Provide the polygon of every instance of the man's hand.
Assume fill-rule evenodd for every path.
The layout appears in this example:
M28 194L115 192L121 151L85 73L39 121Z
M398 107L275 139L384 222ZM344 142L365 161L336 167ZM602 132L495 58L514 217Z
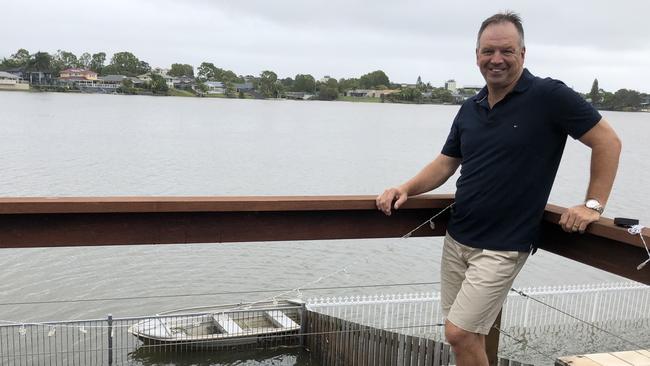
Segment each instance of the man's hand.
M578 205L573 207L572 207L562 214L560 219L559 224L565 232L575 232L584 233L589 224L596 221L600 218L600 214L596 211L588 208L583 205Z
M408 195L404 189L400 187L396 188L390 188L386 190L380 195L376 199L376 204L377 208L389 216L391 215L391 209L393 208L397 210L407 199ZM395 201L394 206L393 205L393 201Z

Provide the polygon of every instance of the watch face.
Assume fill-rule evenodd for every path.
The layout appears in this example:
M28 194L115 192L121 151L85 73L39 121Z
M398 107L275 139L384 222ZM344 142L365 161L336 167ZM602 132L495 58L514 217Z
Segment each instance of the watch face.
M603 208L601 204L596 200L594 199L590 199L585 202L585 206L590 209L596 210L598 212L602 214Z

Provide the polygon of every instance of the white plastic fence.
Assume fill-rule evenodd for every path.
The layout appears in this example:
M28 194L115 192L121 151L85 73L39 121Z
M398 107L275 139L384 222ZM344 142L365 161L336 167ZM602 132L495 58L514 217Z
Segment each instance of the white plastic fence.
M552 286L516 289L529 296L524 296L515 292L510 292L504 305L501 329L533 329L547 326L566 327L585 322L593 324L626 324L630 322L638 324L646 324L650 319L650 286L631 282L601 284ZM438 340L442 339L443 331L441 325L444 321L440 308L440 294L436 292L420 293L313 298L307 301L307 307L311 310L366 325L395 331L406 334L432 338Z

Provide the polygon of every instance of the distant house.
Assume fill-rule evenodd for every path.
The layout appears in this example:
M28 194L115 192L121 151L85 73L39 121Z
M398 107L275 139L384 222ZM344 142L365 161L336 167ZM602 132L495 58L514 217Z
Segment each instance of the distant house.
M21 78L13 74L4 71L0 71L0 89L7 90L29 90L29 83L25 81Z
M52 80L52 72L45 70L27 70L24 66L19 68L7 69L5 71L18 77L32 84L50 84Z
M115 84L120 85L127 79L131 81L134 86L138 87L145 83L144 81L136 77L130 77L123 75L108 75L104 76L98 77L98 81L99 81L105 84Z
M204 84L206 85L208 89L207 93L210 94L224 94L225 92L225 88L223 83L222 82L214 81L206 81Z
M96 72L86 69L78 68L70 68L61 71L60 74L59 80L68 82L81 81L92 81L97 80L98 76Z
M159 71L156 71L152 72L161 76L162 76L166 83L169 89L170 88L174 88L174 78L168 75L163 71L165 70L156 69ZM153 73L148 73L146 74L139 75L136 77L144 82L150 83L151 81L151 74Z
M173 84L174 88L186 90L190 90L196 83L194 77L182 76L181 77L175 78L173 80Z
M349 90L344 92L344 96L358 97L377 98L381 98L382 96L386 96L393 93L398 92L398 90L384 89L386 90L364 89L355 89L353 90Z
M234 86L237 92L249 92L254 90L254 88L253 83L249 82L245 82L245 83L234 84Z
M284 95L286 99L301 100L308 100L312 98L314 94L310 94L305 92L285 92Z

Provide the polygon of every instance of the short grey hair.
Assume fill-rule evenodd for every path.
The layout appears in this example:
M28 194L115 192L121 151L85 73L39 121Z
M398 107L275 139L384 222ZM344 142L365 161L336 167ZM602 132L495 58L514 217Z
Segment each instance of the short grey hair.
M522 22L520 15L514 12L510 11L506 11L504 12L495 14L484 20L482 23L478 33L477 40L476 48L478 49L480 45L480 38L483 32L488 26L493 24L512 23L516 28L518 32L520 39L520 47L523 48L525 47L524 38L524 32Z

